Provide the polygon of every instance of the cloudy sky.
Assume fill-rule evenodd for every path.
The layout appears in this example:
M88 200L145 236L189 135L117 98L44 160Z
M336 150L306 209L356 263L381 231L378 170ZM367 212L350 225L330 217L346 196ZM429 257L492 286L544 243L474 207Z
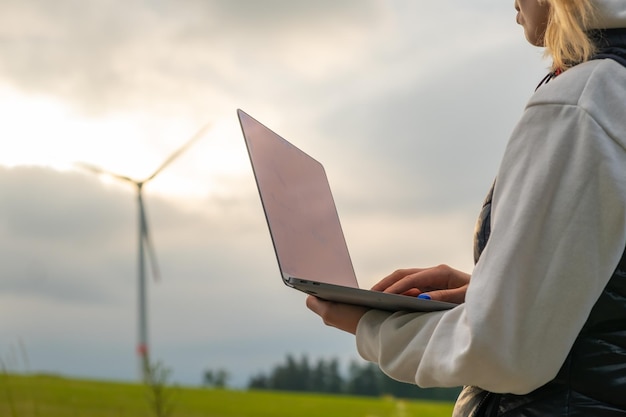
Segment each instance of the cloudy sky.
M493 178L504 145L527 100L548 66L540 50L528 45L516 23L512 0L303 0L0 0L0 357L6 367L87 377L131 380L137 378L137 228L135 190L129 185L77 169L77 161L139 179L146 178L175 150L209 122L212 129L143 189L162 279L149 285L150 354L172 370L174 380L187 384L200 383L203 369L226 368L233 384L244 385L250 375L268 371L288 354L356 359L353 338L325 327L304 305L304 296L282 285L236 116L240 107L324 163L329 176L357 275L365 288L397 268L445 263L470 271L473 222ZM28 353L28 366L18 352L22 344Z

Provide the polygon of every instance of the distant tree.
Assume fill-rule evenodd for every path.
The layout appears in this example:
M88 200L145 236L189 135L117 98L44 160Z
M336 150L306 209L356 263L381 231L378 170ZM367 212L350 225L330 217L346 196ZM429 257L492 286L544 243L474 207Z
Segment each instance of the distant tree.
M286 359L286 363L283 365L280 364L275 367L271 375L269 380L271 389L278 390L292 390L293 384L295 377L296 367L295 360L292 355L287 355Z
M268 377L262 374L261 374L254 376L249 380L248 384L248 388L251 389L258 389L265 390L272 389L270 382Z
M354 395L377 396L381 394L380 372L378 368L375 364L369 362L361 366L355 361L351 361L349 368L349 375L347 385L347 392Z
M340 374L338 360L334 359L327 361L323 359L319 359L315 367L310 372L310 380L311 378L310 387L311 391L326 393L342 393L344 382L342 377Z
M228 387L228 381L230 377L229 373L223 369L216 370L205 370L203 378L203 385L214 388L218 388L222 389Z
M405 383L394 380L383 373L376 364L365 362L353 361L349 364L347 380L341 374L338 359L325 360L320 358L312 367L307 356L303 355L298 361L293 355L288 354L283 363L276 365L269 375L259 374L249 379L248 389L257 389L291 391L300 391L371 396L391 395L398 398L417 399L427 399L443 401L454 401L460 392L460 388L442 388L422 389L413 384Z
M309 360L307 355L302 355L300 361L296 363L295 372L293 380L293 390L298 391L311 391L312 372L311 368L309 364Z
M297 391L310 391L311 371L307 355L303 355L299 362L291 355L287 355L285 364L276 366L269 379L269 387L276 390Z
M334 358L327 364L326 379L326 392L333 393L339 393L343 392L344 388L344 381L340 373L339 363L338 359Z

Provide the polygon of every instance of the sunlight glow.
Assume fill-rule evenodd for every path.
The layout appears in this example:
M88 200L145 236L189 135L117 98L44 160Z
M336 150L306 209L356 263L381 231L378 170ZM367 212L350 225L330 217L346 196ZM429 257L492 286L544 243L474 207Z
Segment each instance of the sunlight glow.
M75 163L80 162L96 166L106 171L140 180L147 178L173 153L184 144L206 123L212 124L207 133L156 176L145 188L151 193L186 198L201 198L213 194L231 194L234 190L228 190L229 180L242 175L249 175L249 165L234 111L231 118L200 121L162 118L148 114L125 113L111 114L96 118L82 115L60 100L44 96L29 95L4 87L0 87L0 111L3 116L3 123L0 127L0 165L11 167L21 165L43 166L64 171L78 169ZM102 174L101 180L112 185L118 182L121 187L127 186Z

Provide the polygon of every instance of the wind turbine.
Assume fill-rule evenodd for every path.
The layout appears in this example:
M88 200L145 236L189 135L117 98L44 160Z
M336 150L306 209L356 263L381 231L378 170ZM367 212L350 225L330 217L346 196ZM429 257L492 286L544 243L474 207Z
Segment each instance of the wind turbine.
M146 250L151 262L151 267L155 281L159 281L159 272L154 249L149 233L142 193L144 185L153 179L163 170L206 133L211 125L205 125L186 143L171 155L149 176L143 180L136 180L130 177L106 171L93 165L82 163L76 163L82 168L99 175L106 175L134 185L137 191L138 215L138 340L137 351L140 361L140 371L144 382L149 381L150 365L148 343L148 325L146 295L146 270L145 266Z

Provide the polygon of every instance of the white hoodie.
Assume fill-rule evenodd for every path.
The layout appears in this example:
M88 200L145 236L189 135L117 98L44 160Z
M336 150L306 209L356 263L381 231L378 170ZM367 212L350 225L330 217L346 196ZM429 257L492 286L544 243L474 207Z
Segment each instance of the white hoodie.
M525 394L545 384L555 377L596 301L613 273L626 246L626 68L611 59L590 61L572 68L539 89L530 100L507 146L498 172L492 205L490 239L473 272L465 303L449 311L433 313L393 313L371 310L360 320L357 331L357 349L364 359L378 363L384 372L396 379L426 387L476 386L494 392ZM601 28L626 27L626 0L596 0L601 14Z

